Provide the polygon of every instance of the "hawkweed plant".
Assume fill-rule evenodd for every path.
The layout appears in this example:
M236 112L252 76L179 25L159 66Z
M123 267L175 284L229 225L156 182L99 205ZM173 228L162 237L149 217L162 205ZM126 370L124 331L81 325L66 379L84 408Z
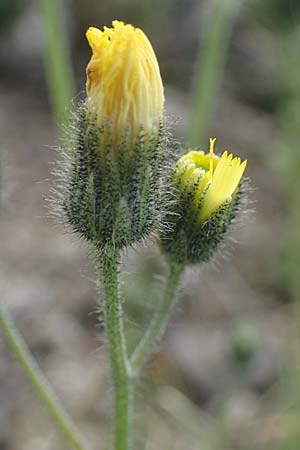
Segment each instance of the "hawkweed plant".
M135 374L129 360L124 333L122 305L119 288L120 257L123 250L157 232L162 223L166 187L170 176L169 137L165 124L163 87L157 60L149 40L142 30L115 20L110 28L104 27L104 31L91 27L86 34L93 55L87 66L86 99L80 106L76 119L74 143L70 148L63 150L63 162L58 164L59 183L60 187L57 206L63 220L90 245L99 277L99 285L103 292L103 309L111 363L112 376L114 387L114 450L125 450L131 448L132 442L131 429Z
M177 156L177 145L170 135L164 114L164 91L156 56L148 39L142 30L115 20L110 28L89 28L86 35L93 54L86 68L86 97L73 115L72 138L68 138L60 153L55 170L56 180L52 202L56 213L68 228L88 243L95 266L102 303L113 384L114 450L131 450L134 446L134 391L145 363L163 336L171 317L181 279L187 267L207 262L218 253L222 253L228 235L237 215L243 208L246 190L243 175L247 164L226 151L221 155L214 154L215 139L211 139L208 153L194 148L181 157ZM168 266L168 270L159 305L143 336L131 355L127 349L120 286L120 259L123 251L144 241L149 236L156 239ZM32 383L71 445L78 450L90 448L63 408L40 371L28 349L6 315L1 313L0 324L8 341Z
M170 137L165 123L163 86L156 56L150 43L143 31L128 24L115 20L110 28L89 28L86 35L93 54L87 66L86 99L80 106L76 116L75 137L70 148L62 150L63 161L58 163L59 184L58 209L64 221L90 245L102 293L104 319L110 357L114 400L114 450L128 450L133 447L134 389L143 366L164 333L170 318L181 277L186 266L208 261L224 239L238 210L243 190L240 182L247 163L225 152L221 157L214 155L214 141L212 138L209 154L192 150L176 162L175 144ZM124 332L122 302L119 286L120 263L121 253L130 246L135 245L151 235L155 235L170 268L160 306L144 335L132 355L128 354Z

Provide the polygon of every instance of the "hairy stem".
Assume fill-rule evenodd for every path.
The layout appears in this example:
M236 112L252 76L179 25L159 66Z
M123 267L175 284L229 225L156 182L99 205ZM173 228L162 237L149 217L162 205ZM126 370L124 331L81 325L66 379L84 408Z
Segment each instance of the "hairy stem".
M106 253L102 260L101 266L102 270L102 278L104 290L104 308L106 332L108 340L114 389L114 450L130 450L132 443L131 422L133 406L133 383L131 377L130 365L128 361L123 327L122 306L119 293L119 256L115 250L111 248Z
M52 387L41 370L23 338L18 331L9 313L5 310L3 306L0 306L0 327L10 349L22 367L24 372L35 391L42 401L55 422L58 428L62 433L74 450L91 450L91 448L74 423L65 410L61 402L54 392Z
M163 298L161 304L144 335L131 357L130 360L131 367L133 372L138 372L147 360L167 328L173 308L176 302L176 294L182 274L184 269L184 265L174 264L170 264L170 269L168 278L166 284Z

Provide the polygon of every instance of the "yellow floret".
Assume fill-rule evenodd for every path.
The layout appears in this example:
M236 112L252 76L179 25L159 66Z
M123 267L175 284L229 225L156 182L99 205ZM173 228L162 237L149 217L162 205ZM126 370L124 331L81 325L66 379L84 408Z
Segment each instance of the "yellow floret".
M128 24L115 20L112 24L112 28L104 27L104 31L92 27L88 29L86 35L93 53L90 61L87 66L87 81L86 85L87 93L87 106L89 111L96 114L98 124L108 123L113 133L119 136L126 132L127 136L136 136L142 128L147 132L157 131L163 116L164 97L162 83L157 59L150 43L143 31Z
M195 189L194 200L195 209L198 207L200 200L202 200L199 220L202 222L206 220L221 206L227 201L230 201L240 182L248 161L241 162L240 158L234 156L225 151L220 158L214 155L214 149L215 139L210 139L210 150L207 155L202 152L192 151L180 159L177 165L176 175L175 175L181 189L190 190L192 185Z

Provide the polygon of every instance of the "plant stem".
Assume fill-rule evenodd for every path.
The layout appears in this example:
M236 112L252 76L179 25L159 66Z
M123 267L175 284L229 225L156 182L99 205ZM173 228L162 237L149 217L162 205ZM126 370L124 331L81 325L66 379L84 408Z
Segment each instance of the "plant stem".
M170 264L168 280L166 282L165 290L162 302L154 317L146 331L144 336L133 353L130 359L131 368L133 372L138 372L147 360L167 328L170 318L172 310L175 305L177 297L176 294L182 274L184 269L184 265L173 263Z
M127 355L123 323L122 308L119 291L119 255L112 247L106 251L101 263L104 291L104 306L106 333L108 338L112 375L114 387L114 450L128 450L132 447L131 419L133 407L133 381L131 378L131 371Z
M49 95L56 121L60 124L61 122L66 123L67 117L67 113L70 107L72 98L75 91L75 85L69 47L67 40L67 35L63 20L63 4L61 0L40 0L41 13L43 22L43 27L45 31L45 43L44 58Z
M215 99L221 83L224 68L227 56L230 36L234 21L238 13L242 0L210 0L204 6L210 8L209 17L206 17L206 30L205 35L200 45L196 71L195 83L189 133L188 137L192 146L203 146L208 138L207 133L208 133L211 116L215 106Z
M18 331L9 313L5 310L3 306L0 306L0 327L7 342L13 354L22 367L29 381L42 401L55 422L57 426L71 446L76 450L91 450L91 448L74 423L65 410L61 402L54 392L52 387L44 375L30 351L23 338Z

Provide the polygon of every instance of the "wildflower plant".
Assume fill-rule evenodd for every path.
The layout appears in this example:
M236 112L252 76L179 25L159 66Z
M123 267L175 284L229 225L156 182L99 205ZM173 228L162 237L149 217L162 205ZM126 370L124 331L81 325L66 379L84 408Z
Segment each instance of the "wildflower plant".
M188 265L208 261L224 238L237 212L242 191L240 182L247 163L224 152L221 157L214 154L215 139L211 140L209 153L190 151L176 162L174 149L175 145L169 138L165 123L163 87L157 60L149 40L141 30L115 20L110 28L89 28L86 35L93 54L87 66L86 98L80 107L76 120L76 136L70 150L63 153L65 169L60 174L61 184L59 205L65 222L91 245L102 291L104 319L109 349L114 390L114 450L129 450L133 447L132 425L134 394L137 379L143 366L167 327L182 274ZM132 355L128 354L124 330L122 304L119 286L120 258L122 251L153 233L158 237L159 244L169 264L169 272L160 306Z
M119 289L119 272L121 251L151 235L156 234L163 225L165 193L169 186L169 179L171 174L169 138L165 123L163 86L156 56L148 39L142 30L115 20L110 28L104 27L103 31L93 27L89 28L86 35L93 54L87 66L86 98L75 117L75 136L69 149L62 149L62 161L58 162L59 188L55 204L65 222L91 245L103 295L103 309L111 359L112 376L114 382L115 450L127 450L132 444L130 429L135 375L130 364L124 333L122 306Z
M133 446L134 392L143 366L162 337L170 319L182 275L188 266L209 261L224 241L241 206L244 195L243 175L247 164L226 151L220 157L214 153L215 139L211 139L209 153L193 150L176 160L175 144L169 135L165 121L163 87L158 63L152 47L144 32L120 21L114 20L111 28L89 28L86 34L92 53L87 69L86 96L74 116L74 136L62 152L55 172L58 178L54 202L56 210L67 225L90 245L99 281L113 382L114 426L114 450L131 450ZM131 355L128 354L124 329L122 302L119 285L121 252L151 235L155 236L168 265L168 272L159 306L144 335ZM74 450L86 450L90 448L64 410L7 315L0 310L0 325L10 345L33 385Z

